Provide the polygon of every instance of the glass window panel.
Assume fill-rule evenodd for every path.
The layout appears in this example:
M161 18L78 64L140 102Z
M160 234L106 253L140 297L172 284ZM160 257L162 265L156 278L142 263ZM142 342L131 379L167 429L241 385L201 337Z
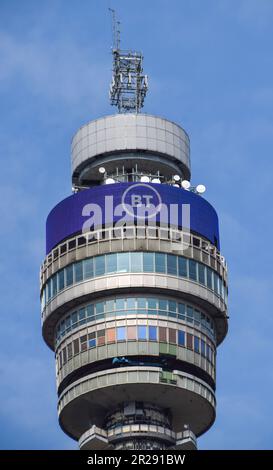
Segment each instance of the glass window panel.
M214 274L214 290L219 296L219 278L217 274L215 272Z
M185 332L181 330L178 330L178 344L181 346L185 346Z
M66 274L66 286L69 286L73 284L73 265L71 265L65 268Z
M93 262L93 258L90 258L83 261L83 269L84 279L92 278L94 275Z
M185 315L185 304L181 303L179 303L178 306L178 310L179 314L184 315Z
M78 319L78 314L77 312L73 312L71 316L72 320L73 325L74 324L77 323Z
M194 316L193 312L193 308L189 306L187 306L187 321L191 323L193 322L193 316Z
M119 253L117 254L118 262L117 271L120 272L129 272L129 253Z
M146 308L146 298L138 298L137 300L138 308Z
M74 268L75 283L76 282L81 282L83 279L83 265L82 261L75 263Z
M176 330L172 328L167 329L169 330L169 342L173 344L176 344L177 340L176 342Z
M165 327L159 327L159 341L162 342L166 342L167 340L167 331Z
M95 304L96 308L96 314L99 314L104 312L104 302L99 302Z
M167 300L165 300L159 299L159 309L163 310L167 310L168 308L168 304Z
M179 276L182 277L186 277L188 276L187 265L187 259L182 257L179 257L178 260L178 266Z
M133 272L142 272L143 270L142 261L142 257L140 253L136 252L135 253L131 253L131 267L130 271Z
M205 284L205 269L204 265L199 263L198 266L198 277L199 283L203 284L204 286Z
M138 339L141 340L146 340L146 330L147 330L146 326L138 326Z
M55 296L57 293L57 274L55 274L52 278L52 296Z
M196 270L197 265L196 261L193 260L189 260L189 278L193 280L197 280L197 268Z
M106 268L107 273L113 273L117 272L117 254L109 254L106 256L107 270Z
M187 348L192 350L193 348L193 335L188 333L187 334Z
M71 317L69 316L70 317L66 317L65 322L65 327L66 329L70 328L71 324Z
M105 302L105 309L107 312L111 312L115 310L115 302L112 298L112 300L109 300Z
M201 354L205 357L206 346L204 341L202 339L201 341Z
M127 336L128 340L135 340L136 338L136 327L134 326L131 326L127 327Z
M155 272L160 273L165 273L166 271L166 255L161 253L155 253Z
M174 312L176 312L177 307L177 303L175 301L171 301L171 300L168 302L169 306L169 311Z
M73 354L72 351L72 343L69 343L67 346L67 353L68 359L71 359Z
M117 298L116 301L116 310L124 310L125 308L125 299L123 298Z
M146 272L154 272L154 253L150 253L145 252L147 253L143 253L143 271Z
M210 289L212 289L212 271L211 269L207 267L206 269L207 271L207 287Z
M94 259L95 263L95 269L94 267L95 276L100 276L105 274L105 256L103 255L99 256L98 256Z
M94 306L93 304L89 304L86 309L87 313L87 318L92 319L90 318L94 318Z
M157 299L155 298L148 298L150 297L147 298L148 304L148 309L156 309L157 307Z
M118 327L117 330L117 340L120 341L124 341L126 338L125 331L125 327Z
M51 278L48 282L48 299L50 300L52 296L52 285Z
M158 340L157 339L157 327L155 326L149 326L149 340L154 341Z
M116 338L116 333L115 328L111 328L107 330L106 329L107 337L107 341L110 343L115 342Z
M58 274L58 282L59 290L63 290L64 288L65 283L64 282L64 270L62 269Z
M79 340L77 339L73 341L74 353L74 354L78 354L79 352Z
M88 341L89 347L90 348L96 347L96 339L92 339Z
M177 256L168 254L167 257L167 273L171 275L177 275Z
M83 308L79 310L79 319L80 321L85 319L86 313L85 308Z
M135 298L131 297L127 298L127 309L132 309L136 308L135 302Z
M210 349L209 345L206 345L206 356L209 361L211 361L210 350Z
M200 342L198 337L194 336L194 351L199 353L200 352L200 348L199 343Z

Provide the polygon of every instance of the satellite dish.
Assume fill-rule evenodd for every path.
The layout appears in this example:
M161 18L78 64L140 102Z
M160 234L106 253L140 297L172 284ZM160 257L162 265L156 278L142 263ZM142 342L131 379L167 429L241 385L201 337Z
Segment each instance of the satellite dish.
M150 178L147 176L141 176L140 182L141 181L142 182L146 182L146 183L150 182Z
M106 170L105 169L104 167L100 167L99 169L99 173L104 174Z
M114 184L115 182L116 181L112 178L107 178L105 182L107 184Z
M188 189L190 188L191 184L188 180L183 180L181 184L183 188L187 190Z
M175 183L174 185L173 183L173 186L179 188L180 187L179 184Z
M198 186L197 184L196 191L200 194L201 194L205 192L206 191L206 187L204 185L200 184Z
M174 181L176 182L180 181L180 176L178 175L174 175L173 178Z
M152 183L160 184L161 182L162 181L158 178L153 178L152 181Z

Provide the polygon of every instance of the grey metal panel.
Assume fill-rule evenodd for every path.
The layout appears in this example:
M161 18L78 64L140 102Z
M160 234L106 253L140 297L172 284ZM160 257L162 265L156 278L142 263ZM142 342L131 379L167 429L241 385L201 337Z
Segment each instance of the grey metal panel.
M139 150L162 153L171 158L175 158L186 167L190 172L190 147L189 138L186 132L177 124L159 117L143 114L139 115L129 114L119 114L111 116L107 116L88 123L80 128L72 139L72 171L73 175L78 168L83 166L85 162L89 162L98 155L107 152L130 151Z

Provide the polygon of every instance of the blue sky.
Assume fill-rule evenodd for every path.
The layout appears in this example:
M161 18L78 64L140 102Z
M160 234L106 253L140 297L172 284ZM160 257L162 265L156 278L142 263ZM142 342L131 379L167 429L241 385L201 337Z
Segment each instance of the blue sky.
M273 436L273 369L271 365L273 346L272 340L273 320L270 298L272 291L272 258L270 243L272 229L273 113L273 0L140 0L136 1L76 0L0 0L0 154L2 175L0 189L1 230L0 287L1 308L0 385L0 447L7 449L76 449L76 443L64 435L57 423L54 356L41 339L39 296L39 267L45 253L45 219L52 207L71 193L70 170L70 143L73 134L84 122L116 111L108 104L108 87L111 77L111 32L108 6L117 8L122 25L122 47L143 49L145 72L149 75L150 87L144 110L179 122L191 137L192 182L207 185L206 197L217 209L220 221L222 251L228 260L230 292L229 304L230 322L229 335L218 351L217 398L217 420L211 430L199 440L199 449L272 449Z

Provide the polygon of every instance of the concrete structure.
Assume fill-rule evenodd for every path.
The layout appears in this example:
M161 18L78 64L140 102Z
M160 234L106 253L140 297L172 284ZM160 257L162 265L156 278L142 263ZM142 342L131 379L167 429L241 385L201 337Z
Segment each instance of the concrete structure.
M144 114L119 114L92 121L79 129L72 141L72 180L76 193L59 204L51 211L47 221L47 254L41 269L41 293L43 336L50 348L55 351L56 363L59 423L68 435L77 440L81 449L196 449L196 438L208 430L215 420L215 384L216 348L227 334L227 278L226 263L219 250L218 218L214 210L200 195L182 188L181 181L190 178L190 148L188 135L180 126L165 119ZM177 224L168 217L158 220L159 209L153 223L149 225L149 213L139 221L135 212L131 218L126 210L113 215L107 210L111 196L113 208L138 200L133 209L151 202L158 208L154 198L169 209L176 203L180 206L184 203L190 205L191 217L190 231L186 229L179 215ZM98 221L94 217L95 205L102 208L102 218ZM126 219L127 225L115 225L121 215Z

